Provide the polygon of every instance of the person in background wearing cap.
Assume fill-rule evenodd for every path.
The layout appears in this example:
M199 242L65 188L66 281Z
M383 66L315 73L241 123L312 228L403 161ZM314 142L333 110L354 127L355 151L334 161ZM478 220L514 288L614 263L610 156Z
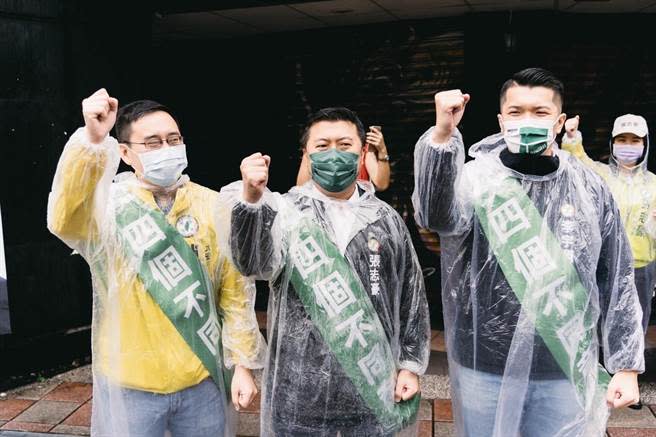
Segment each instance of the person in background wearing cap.
M594 161L585 153L581 133L578 129L580 120L579 116L567 120L565 125L566 133L562 141L562 148L580 159L606 181L619 207L626 232L629 238L634 260L634 279L643 313L642 323L645 334L648 326L651 310L651 304L656 278L656 176L647 170L647 161L649 145L648 127L645 119L639 115L625 114L615 120L612 132L611 153L607 164ZM642 407L640 403L632 407L638 409Z

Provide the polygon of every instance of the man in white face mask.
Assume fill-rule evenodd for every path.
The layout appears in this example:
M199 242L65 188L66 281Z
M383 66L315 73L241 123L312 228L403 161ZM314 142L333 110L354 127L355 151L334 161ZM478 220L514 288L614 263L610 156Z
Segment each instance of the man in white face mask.
M118 109L118 102L102 88L82 102L85 125L71 136L59 161L48 203L48 228L89 262L93 278L94 304L92 339L94 387L91 432L93 436L163 437L167 430L175 437L235 435L229 412L249 406L257 391L250 369L262 367L265 350L253 309L255 295L253 282L241 276L219 249L217 238L221 225L218 219L221 206L217 192L193 183L182 173L187 165L184 141L178 124L170 109L153 101L141 100ZM121 158L135 171L115 176ZM115 123L118 141L109 135Z
M566 134L563 138L562 147L575 156L604 179L610 188L614 198L618 204L625 229L630 241L634 262L634 279L643 312L642 325L645 335L649 322L654 286L656 282L656 221L654 217L656 210L656 176L647 170L647 165L649 138L647 121L639 115L625 114L615 120L611 134L610 149L611 154L607 164L591 160L584 150L582 133L578 130L581 117L577 116L565 121ZM637 404L634 408L640 408L642 404Z
M567 153L555 148L555 137L563 127L563 84L547 70L530 68L514 74L501 88L499 123L502 132L483 139L468 150L472 160L465 164L463 139L457 128L470 97L456 89L435 94L436 122L418 141L415 151L415 191L412 198L418 224L439 232L442 250L442 293L452 398L458 436L530 437L604 436L609 407L623 407L638 401L637 373L644 371L643 338L640 323L642 314L633 280L630 248L616 204L606 184L600 178ZM605 368L598 367L598 347L603 346Z

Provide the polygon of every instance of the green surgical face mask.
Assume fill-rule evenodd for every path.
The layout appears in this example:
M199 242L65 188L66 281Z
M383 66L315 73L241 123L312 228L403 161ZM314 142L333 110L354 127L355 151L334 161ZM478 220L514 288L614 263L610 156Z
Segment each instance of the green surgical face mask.
M525 118L518 120L508 120L503 122L505 131L504 136L509 151L513 153L528 154L542 154L555 139L554 128L556 121L552 119Z
M309 155L311 162L312 179L320 186L327 191L333 193L342 192L356 180L360 155L355 153L340 151L333 148L326 151L316 152Z

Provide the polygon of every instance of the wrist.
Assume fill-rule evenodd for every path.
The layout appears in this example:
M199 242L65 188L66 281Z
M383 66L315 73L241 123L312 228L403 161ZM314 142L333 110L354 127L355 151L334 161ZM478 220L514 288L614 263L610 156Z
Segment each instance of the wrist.
M260 200L262 197L262 193L254 193L251 191L247 189L246 188L243 192L243 199L246 203L254 205L258 204Z
M248 368L238 364L236 364L235 367L235 371L239 371L243 373L245 373L249 375L252 375L252 373L251 369Z
M631 374L637 377L639 373L639 371L635 370L620 370L615 374Z
M389 153L388 155L387 151L383 151L376 154L376 158L378 161L389 162L390 158Z
M95 145L103 143L103 142L107 136L107 134L101 136L93 132L86 126L85 125L84 131L87 139L88 139L91 144L95 144Z
M433 132L432 139L434 143L439 144L444 144L449 142L452 135L452 131L448 130L441 129L440 127L436 126Z

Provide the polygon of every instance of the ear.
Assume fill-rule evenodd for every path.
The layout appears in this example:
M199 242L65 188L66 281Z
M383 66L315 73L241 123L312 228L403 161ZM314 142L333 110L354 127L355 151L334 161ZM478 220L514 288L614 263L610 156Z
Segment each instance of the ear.
M131 151L130 147L126 144L124 143L120 143L119 146L120 156L124 163L131 167L133 166L133 159L131 155Z
M561 113L558 117L555 124L554 131L556 135L561 133L562 130L567 119L567 114L565 113Z
M504 131L503 120L501 114L499 114L497 115L499 127L500 128L500 132L503 133Z
M368 144L366 144L361 147L360 157L358 167L358 171L363 165L364 167L367 158L368 146Z

